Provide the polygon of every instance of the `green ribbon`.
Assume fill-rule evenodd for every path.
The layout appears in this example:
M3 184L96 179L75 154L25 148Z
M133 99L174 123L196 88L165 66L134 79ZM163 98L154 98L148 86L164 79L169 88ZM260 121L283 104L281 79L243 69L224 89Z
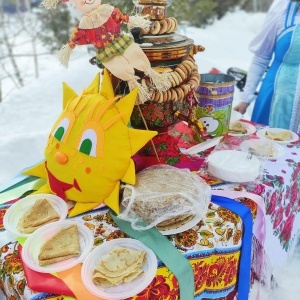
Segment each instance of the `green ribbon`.
M189 300L194 300L194 276L192 267L190 263L174 246L165 236L160 233L157 229L153 228L147 230L139 231L133 229L130 223L120 219L113 211L110 211L111 216L120 229L124 232L131 237L140 241L151 249L165 265L176 277L179 285L180 299Z

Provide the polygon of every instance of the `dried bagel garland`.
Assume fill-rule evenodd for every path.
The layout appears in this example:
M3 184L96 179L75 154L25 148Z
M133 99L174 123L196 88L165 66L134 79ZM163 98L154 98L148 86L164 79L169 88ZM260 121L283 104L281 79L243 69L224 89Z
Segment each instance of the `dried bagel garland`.
M200 75L198 71L198 67L194 60L194 58L189 54L181 63L179 63L173 71L169 72L170 76L171 83L171 87L166 91L161 93L158 91L156 91L149 80L145 78L142 79L142 83L153 89L152 95L150 101L155 101L161 103L167 101L184 101L186 96L190 91L192 86L198 87L200 80Z
M141 33L145 35L157 35L168 34L176 32L178 29L178 24L177 20L173 17L167 17L167 18L160 20L152 20L152 25L146 30L142 30Z

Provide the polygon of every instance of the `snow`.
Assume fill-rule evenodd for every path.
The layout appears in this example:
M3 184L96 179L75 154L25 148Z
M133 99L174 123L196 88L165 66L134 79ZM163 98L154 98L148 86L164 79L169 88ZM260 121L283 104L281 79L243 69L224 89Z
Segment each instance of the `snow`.
M55 56L43 56L39 57L40 71L40 77L34 81L30 68L27 73L31 78L31 82L21 89L15 90L8 95L0 105L0 184L4 183L14 177L21 170L41 160L49 131L60 113L62 108L62 81L66 83L79 93L89 84L99 70L88 62L90 56L87 52L85 46L75 48L68 70L61 66ZM183 34L194 40L196 45L201 45L205 47L205 51L196 55L196 59L200 73L207 73L214 67L225 73L229 67L236 67L247 70L253 54L248 50L248 45L253 37L258 33L264 21L265 13L259 13L251 14L238 10L233 13L229 13L222 19L203 29L190 27L180 28L179 33ZM276 270L279 280L279 286L274 294L270 295L262 289L260 299L281 299L290 300L299 298L300 289L299 285L300 275L299 248L296 254L292 257L290 262L280 270ZM240 92L236 89L234 97L235 102L239 100ZM256 299L255 286L251 298ZM244 117L249 118L251 110Z

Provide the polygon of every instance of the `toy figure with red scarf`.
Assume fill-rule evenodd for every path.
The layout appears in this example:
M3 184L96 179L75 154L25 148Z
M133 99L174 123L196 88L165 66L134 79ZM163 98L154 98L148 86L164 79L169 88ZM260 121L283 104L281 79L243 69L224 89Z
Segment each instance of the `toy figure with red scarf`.
M139 82L139 78L135 74L135 69L143 72L152 82L154 87L161 92L165 91L171 87L168 73L159 73L152 69L149 60L141 48L134 40L131 36L121 31L121 24L126 23L129 30L136 27L145 29L150 27L151 22L142 16L131 16L124 14L116 8L107 4L101 4L101 0L71 0L74 5L83 15L78 25L74 28L70 39L67 44L62 47L59 53L59 59L62 64L67 67L70 57L72 51L76 45L85 45L92 44L96 49L96 58L97 64L102 64L116 77L128 83L130 91L138 86L139 90L138 104L143 103L151 98L151 94L147 86L143 85ZM44 0L42 6L49 8L55 7L59 0Z

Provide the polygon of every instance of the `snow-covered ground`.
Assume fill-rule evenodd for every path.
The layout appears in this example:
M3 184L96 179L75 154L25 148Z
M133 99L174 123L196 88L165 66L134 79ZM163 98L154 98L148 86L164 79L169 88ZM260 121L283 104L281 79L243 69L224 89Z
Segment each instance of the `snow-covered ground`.
M33 65L28 65L28 61L24 61L27 77L25 81L29 82L21 89L12 91L0 104L0 183L12 178L22 169L33 164L43 157L43 151L48 133L62 108L62 82L66 82L74 89L79 92L89 84L99 70L88 62L90 56L85 45L74 49L68 70L60 65L55 55L39 56L40 75L39 79L34 79L34 72ZM247 71L252 55L248 50L248 44L261 27L265 15L261 13L251 15L241 11L227 14L223 19L204 29L190 27L180 28L179 33L194 39L196 45L203 45L207 50L196 55L196 59L200 73L207 73L214 67L225 73L229 67L238 67ZM234 95L234 101L238 101L240 92L237 88ZM244 118L250 118L248 113ZM6 85L10 84L5 80Z
M35 81L32 75L33 69L28 68L27 74L31 76L31 82L21 89L12 91L0 105L0 184L10 180L22 169L39 161L43 158L43 152L49 131L62 109L62 82L65 82L78 92L88 85L99 70L88 62L90 57L86 50L85 46L75 48L68 70L62 67L55 56L43 56L39 57L40 71L40 77ZM250 14L242 11L236 11L227 15L222 19L204 29L190 27L182 28L177 32L194 39L196 45L202 45L207 49L203 52L196 55L196 59L200 73L207 73L214 67L225 73L229 67L236 67L247 70L251 60L252 55L248 50L248 44L262 26L265 17L263 13ZM271 296L262 289L260 300L277 300L281 299L290 300L299 299L300 291L300 251L298 251L284 268L276 271L279 281L279 287ZM233 102L239 101L240 92L236 89ZM256 292L250 297L255 300ZM249 119L250 111L244 117Z

